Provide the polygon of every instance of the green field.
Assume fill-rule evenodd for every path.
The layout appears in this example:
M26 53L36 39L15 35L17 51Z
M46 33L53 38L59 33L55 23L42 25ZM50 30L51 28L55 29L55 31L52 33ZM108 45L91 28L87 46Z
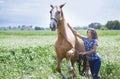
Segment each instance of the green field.
M57 32L47 31L0 31L0 79L62 79L62 77L57 73L55 68L56 66L56 57L54 49L54 43L57 37ZM98 51L102 59L102 64L100 72L102 79L120 79L120 31L110 30L106 30L100 31L102 30L97 30L99 38L99 44ZM62 67L62 68L68 76L70 74L66 73L68 72L67 64L66 60L63 60ZM85 77L80 76L78 73L77 65L75 66L77 74L77 79L85 79ZM86 31L82 30L83 31L77 31L82 35L86 35Z

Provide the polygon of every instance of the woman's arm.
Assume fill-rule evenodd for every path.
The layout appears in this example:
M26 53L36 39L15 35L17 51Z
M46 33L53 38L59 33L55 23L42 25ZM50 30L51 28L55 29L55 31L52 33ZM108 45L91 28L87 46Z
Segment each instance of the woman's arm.
M82 36L78 33L76 31L76 36L77 36L82 39Z
M89 51L83 52L80 54L85 55L89 55L95 52L96 52L97 48L97 45L95 45L92 47L94 48Z
M80 38L82 38L82 36L73 29L69 24L68 22L67 24L74 34Z

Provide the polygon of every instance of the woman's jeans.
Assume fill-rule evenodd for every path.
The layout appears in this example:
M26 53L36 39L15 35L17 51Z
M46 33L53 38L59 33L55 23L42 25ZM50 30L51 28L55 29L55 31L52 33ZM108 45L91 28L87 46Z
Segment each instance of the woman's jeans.
M97 79L98 78L98 74L100 69L101 63L101 59L97 59L95 60L89 61L90 68L91 72L93 78Z

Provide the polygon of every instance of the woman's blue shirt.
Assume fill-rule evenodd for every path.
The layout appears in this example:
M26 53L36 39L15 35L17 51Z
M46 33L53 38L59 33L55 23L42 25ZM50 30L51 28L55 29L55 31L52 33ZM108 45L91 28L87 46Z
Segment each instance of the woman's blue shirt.
M98 47L98 40L96 39L92 39L90 42L87 37L82 37L82 38L84 42L86 52L87 51L88 51L92 50L94 45L97 45ZM95 52L89 55L88 56L89 61L96 60L96 59L100 59L99 54L98 56L97 52Z

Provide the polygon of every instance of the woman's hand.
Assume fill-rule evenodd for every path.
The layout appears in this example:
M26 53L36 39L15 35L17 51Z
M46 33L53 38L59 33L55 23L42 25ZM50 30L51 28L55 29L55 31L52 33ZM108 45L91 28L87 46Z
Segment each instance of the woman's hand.
M87 55L88 52L82 52L80 53L82 56Z

